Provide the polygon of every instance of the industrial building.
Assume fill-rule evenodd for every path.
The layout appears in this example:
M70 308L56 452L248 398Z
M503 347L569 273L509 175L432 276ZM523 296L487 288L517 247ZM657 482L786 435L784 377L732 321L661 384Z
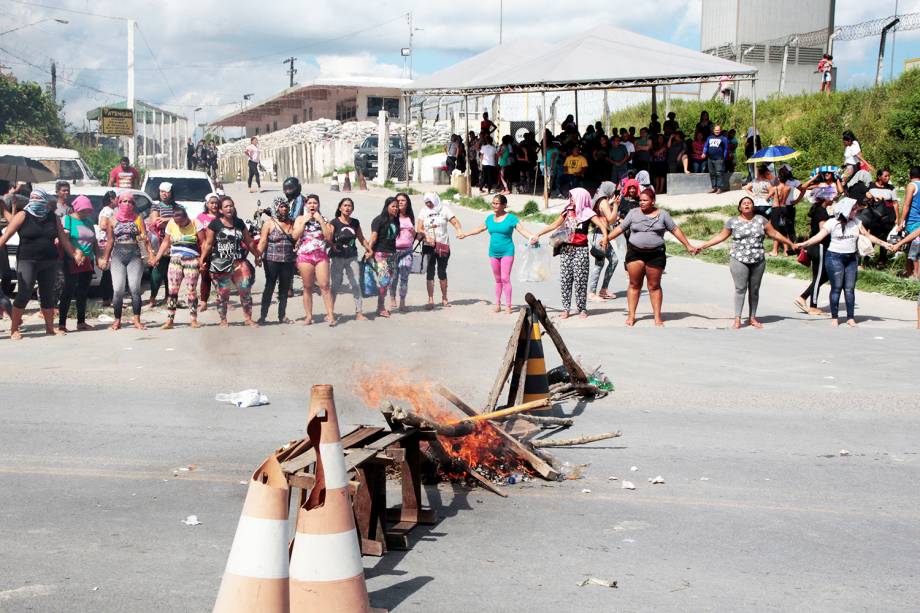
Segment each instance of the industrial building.
M814 41L824 37L808 36L809 46L800 46L795 35L825 29L831 33L834 28L834 0L702 0L701 51L752 66L757 69L756 92L757 98L765 98L778 93L790 95L819 92L820 80L815 68L826 50L826 42L816 45ZM752 84L746 83L739 85L732 84L738 97L751 98ZM704 100L718 93L719 84L707 84L701 88L701 96Z
M210 123L211 126L244 128L246 137L256 136L286 128L299 123L321 119L329 119L343 121L376 121L380 110L387 110L390 117L395 120L403 118L401 88L409 83L410 79L367 77L348 77L341 79L319 79L286 89L263 101L242 108Z

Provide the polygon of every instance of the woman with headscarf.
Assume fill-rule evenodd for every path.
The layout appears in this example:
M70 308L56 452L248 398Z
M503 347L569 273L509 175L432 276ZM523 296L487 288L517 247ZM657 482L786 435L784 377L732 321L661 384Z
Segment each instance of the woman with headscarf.
M108 226L112 224L116 209L116 200L117 196L115 191L109 190L102 196L102 206L98 215L97 232L97 253L100 257L105 251L107 236L106 230ZM111 271L107 269L103 271L100 283L100 293L102 300L102 306L107 307L111 306L113 292L111 276Z
M150 261L151 267L156 267L163 256L169 253L169 265L167 271L168 290L167 295L167 320L162 326L163 330L173 329L178 303L178 297L183 282L185 283L187 295L186 299L190 318L190 328L200 328L197 318L198 311L197 306L198 299L197 288L199 276L199 262L201 247L205 239L205 228L196 220L190 219L185 209L179 206L174 216L166 225L163 239L157 253Z
M646 282L656 327L664 326L661 312L663 297L660 281L666 265L665 232L669 232L677 238L691 254L695 255L698 251L689 241L667 212L656 207L655 194L652 190L645 190L640 195L640 207L630 211L621 222L608 236L611 241L621 234L628 233L625 264L629 277L629 285L627 293L628 305L628 315L625 324L630 327L635 324L637 307L642 287Z
M85 260L79 265L72 261L65 262L65 282L58 306L58 330L67 333L66 322L72 300L76 297L77 330L88 330L92 329L86 323L86 306L89 289L95 270L97 243L96 231L91 217L93 212L92 202L86 196L80 195L72 202L73 212L63 218L62 225L74 249L82 252Z
M129 191L117 196L117 209L112 222L106 229L107 238L105 251L99 267L110 268L112 273L113 291L114 321L111 327L114 331L120 329L122 316L125 287L127 283L131 296L134 327L141 330L146 328L140 319L141 307L141 282L145 267L145 261L150 259L153 254L143 221L137 213L135 207L134 197ZM145 256L142 260L141 245L143 246Z
M530 241L535 242L542 235L552 233L556 234L554 248L560 257L560 275L562 304L563 312L560 318L567 319L570 315L570 308L572 300L572 291L574 285L576 307L581 318L587 318L587 292L589 276L589 245L588 234L591 224L595 225L603 235L598 245L604 250L608 245L608 229L606 220L595 212L589 192L582 188L574 188L570 191L569 202L556 221L536 233Z
M363 310L362 301L363 295L360 280L360 270L358 262L357 242L365 249L365 255L369 257L372 252L370 244L365 238L359 221L352 216L354 211L354 201L350 198L346 197L339 202L334 218L331 223L333 230L333 237L330 252L330 260L333 306L337 297L341 293L343 284L343 276L347 278L354 300L356 320L366 320Z
M218 310L221 327L228 327L227 315L232 288L238 291L246 325L253 327L259 326L252 318L252 304L251 290L254 280L254 270L245 258L247 250L254 255L256 266L262 264L258 249L243 221L237 217L234 200L228 196L223 196L220 201L219 216L207 226L205 239L199 259L199 269L206 269L209 255L211 277L218 293Z
M220 196L216 193L211 192L206 196L204 210L197 216L196 220L202 228L207 228L217 217L219 213L220 203ZM209 266L200 271L200 279L199 302L198 311L203 312L207 310L207 305L210 295L212 286Z
M290 206L287 198L282 195L275 198L273 202L273 215L262 225L259 242L259 251L262 255L266 281L261 300L259 324L265 324L274 291L277 283L278 289L278 319L280 323L291 323L286 317L286 308L289 290L292 287L296 260L295 246L296 242L293 236L294 223L289 214Z
M453 226L458 234L463 231L461 225L450 207L442 203L438 194L430 192L423 195L424 205L418 216L417 227L418 232L424 234L424 242L422 251L423 257L427 259L426 280L428 299L426 307L429 311L434 308L434 278L436 269L442 297L441 306L450 307L447 292L448 287L447 268L450 252L448 225Z
M858 238L863 236L873 243L884 248L891 248L890 244L871 235L857 217L856 201L851 198L844 198L834 205L834 217L824 222L822 229L814 236L806 241L796 244L797 248L810 247L829 237L830 243L825 257L825 261L831 285L830 298L830 309L833 327L839 326L838 316L839 302L842 292L845 300L848 326L856 328L855 313L855 287L857 279L859 254L858 247Z
M176 214L180 206L175 202L172 183L163 181L158 186L160 199L152 204L149 216L146 222L151 242L155 249L159 248L160 243L164 238L166 225ZM157 303L156 299L161 286L165 287L168 299L168 276L169 260L161 260L158 266L151 270L150 285L150 308L154 308Z
M399 303L398 307L400 312L406 312L405 300L407 295L409 279L411 271L413 246L417 235L415 223L415 217L409 196L405 193L397 193L395 197L398 207L399 232L396 238L395 247L396 247L395 268L389 288L391 310L397 307L396 298L397 288L399 292Z
M24 312L37 282L38 283L41 310L45 323L46 335L60 335L65 333L54 328L53 311L55 304L55 293L54 288L57 278L59 259L55 239L59 242L66 255L75 261L77 265L83 265L85 258L83 252L73 247L70 237L64 230L59 219L49 205L50 196L43 190L34 188L24 209L14 214L0 240L0 248L4 247L13 235L19 234L19 243L17 255L17 294L12 305L10 338L17 341L22 338L20 329Z
M592 259L588 290L588 298L592 300L613 298L608 292L611 279L618 263L618 258L611 242L602 247L601 242L607 235L595 226L591 235L590 248ZM613 228L618 220L618 204L614 197L616 185L609 181L601 183L593 198L593 205L595 212L605 220L608 229ZM600 281L602 270L604 274L602 283ZM601 286L599 293L598 288L599 281Z
M506 313L512 314L512 296L511 273L514 261L514 252L513 234L515 230L527 239L531 239L534 235L521 226L519 218L515 215L507 211L507 199L505 195L500 194L493 196L492 205L493 213L487 216L484 224L478 228L467 233L458 233L458 239L462 239L488 231L490 235L489 248L488 254L495 281L496 304L494 310L497 313L501 311L502 300L504 299Z
M393 281L393 277L396 261L396 238L399 232L398 205L395 197L388 197L385 201L382 211L372 222L369 243L372 250L372 261L376 270L378 291L377 314L382 317L389 317L390 313L386 308L385 299L389 286Z
M764 217L756 214L753 198L745 195L738 204L739 215L727 220L721 232L699 247L700 252L732 237L729 267L735 286L734 303L734 329L740 329L745 299L747 295L749 310L749 324L758 330L764 326L757 320L756 313L759 301L759 292L766 265L764 245L764 239L767 234L777 243L792 248L793 243L772 226L771 222Z
M311 325L313 321L313 285L318 285L326 311L325 321L332 327L336 324L331 293L330 278L330 268L328 251L332 236L333 229L321 213L319 196L310 193L305 199L303 213L295 220L292 235L297 244L296 249L297 256L296 263L303 285L303 292L302 296L305 313L304 325Z
M641 170L636 173L635 179L639 186L639 192L643 191L646 189L654 189L651 182L651 178L649 172L645 170Z

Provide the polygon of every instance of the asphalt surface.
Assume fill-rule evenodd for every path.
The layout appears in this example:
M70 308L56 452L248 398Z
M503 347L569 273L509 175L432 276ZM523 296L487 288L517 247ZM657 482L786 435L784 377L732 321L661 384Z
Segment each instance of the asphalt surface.
M534 481L506 487L507 500L483 490L444 484L426 489L427 500L442 514L438 525L415 531L412 550L364 560L372 603L396 611L915 611L920 609L920 453L916 371L915 303L858 293L859 329L832 329L827 321L798 314L790 304L803 282L767 275L759 308L766 329L730 331L732 283L726 267L674 257L663 280L667 328L654 328L645 296L636 328L626 329L623 269L614 275L615 300L592 306L593 317L559 325L571 351L588 363L601 363L617 391L598 403L564 407L579 416L566 437L621 429L622 438L554 452L561 461L587 465L581 479L554 483ZM200 330L187 329L181 310L174 331L100 330L47 339L32 318L21 343L7 341L8 319L0 324L0 611L208 611L213 605L251 472L274 447L303 434L310 385L331 382L344 423L378 423L380 419L355 396L355 384L369 373L443 382L475 405L484 403L514 319L491 313L492 286L484 236L454 242L449 270L452 308L423 311L424 283L412 277L409 313L364 323L345 318L338 327L293 325L219 329L211 308ZM214 394L251 387L268 394L271 405L245 409L215 402ZM560 305L556 274L546 283L513 285L516 302L529 289L551 307ZM383 193L355 194L358 218L367 226L382 204ZM253 195L230 185L243 213L251 212L256 196L268 203L276 191ZM618 581L618 589L578 584L588 575ZM481 212L457 210L465 229L482 222ZM332 212L336 196L322 190L324 212ZM163 320L163 312L144 313L150 325ZM291 315L302 316L299 295L290 304ZM181 521L194 513L202 524L188 527ZM547 339L548 364L559 363ZM238 307L229 314L232 323L242 322Z

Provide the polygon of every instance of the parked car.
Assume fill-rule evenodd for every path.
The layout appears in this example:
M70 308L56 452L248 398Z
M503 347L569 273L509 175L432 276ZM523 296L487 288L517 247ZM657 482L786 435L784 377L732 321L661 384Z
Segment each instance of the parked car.
M102 234L98 225L98 215L102 208L102 197L108 191L113 190L118 194L129 192L134 194L136 210L141 217L145 218L149 215L152 202L145 192L138 190L97 186L72 186L69 202L73 202L78 195L83 195L89 198L93 207L92 220L95 226L97 238L101 238ZM15 287L17 266L17 257L19 241L19 235L11 237L7 245L12 279L4 279L10 281ZM103 272L96 266L90 287L98 286Z
M37 146L16 145L2 144L0 148L0 156L8 155L25 157L39 162L56 174L54 180L36 185L54 192L54 183L58 180L67 180L74 186L90 186L99 185L100 181L94 177L92 173L81 158L78 151L71 149Z
M205 172L179 169L148 170L144 178L142 189L152 201L159 201L159 185L163 182L170 182L173 187L173 195L176 202L187 209L189 216L193 219L199 215L204 209L204 200L208 194L216 191L216 185Z
M365 178L371 179L377 176L379 167L378 158L378 136L374 135L366 138L360 146L356 148L354 156L354 168L363 174ZM401 137L397 136L390 136L389 147L389 155L388 178L404 180L408 169L407 162L406 148Z

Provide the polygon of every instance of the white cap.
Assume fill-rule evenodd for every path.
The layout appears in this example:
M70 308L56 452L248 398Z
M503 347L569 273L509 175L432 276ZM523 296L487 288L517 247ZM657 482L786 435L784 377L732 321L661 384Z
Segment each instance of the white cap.
M161 182L158 187L159 191L172 192L172 184L169 182Z
M849 198L848 197L842 199L835 204L835 214L841 216L845 217L849 217L850 213L857 203L855 199Z

